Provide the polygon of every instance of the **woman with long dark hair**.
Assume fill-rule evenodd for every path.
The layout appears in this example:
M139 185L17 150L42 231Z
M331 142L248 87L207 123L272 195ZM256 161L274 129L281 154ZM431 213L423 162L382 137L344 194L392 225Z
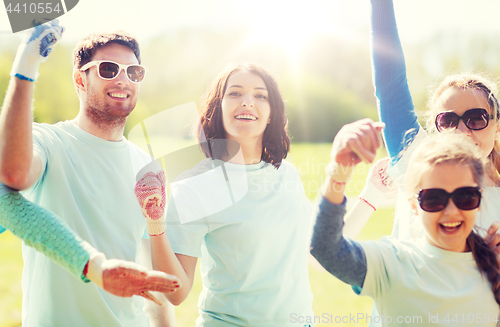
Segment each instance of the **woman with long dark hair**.
M255 64L230 65L216 78L203 98L202 111L197 132L202 151L206 158L180 175L172 185L167 212L167 235L174 252L188 277L187 283L182 279L183 287L168 297L175 304L181 303L190 291L198 258L201 258L201 270L203 289L198 302L200 315L197 321L197 326L309 326L304 317L312 317L312 295L309 283L307 266L310 204L296 169L285 160L290 147L284 103L275 80L266 70ZM166 237L152 236L152 256L168 256L168 251L155 251L155 242L165 242ZM153 268L169 272L169 264L167 259L164 267L158 266Z

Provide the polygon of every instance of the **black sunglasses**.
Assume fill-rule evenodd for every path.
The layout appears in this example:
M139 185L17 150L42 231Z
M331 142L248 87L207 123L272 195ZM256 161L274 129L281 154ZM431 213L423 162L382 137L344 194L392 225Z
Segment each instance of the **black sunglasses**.
M458 126L460 120L463 120L464 124L471 130L479 130L483 129L487 127L490 119L494 119L494 115L489 115L486 109L480 108L475 108L466 111L462 116L458 116L455 112L442 112L437 115L435 120L435 124L438 131L441 132L448 129L456 129Z
M461 210L472 210L477 208L480 206L481 198L481 191L480 187L462 187L456 189L451 193L439 188L427 189L420 190L417 196L418 201L422 210L429 212L437 212L445 209L448 204L450 197L457 208Z
M126 73L126 76L131 82L136 83L142 82L145 76L146 68L143 66L135 64L127 65L121 64L111 61L103 60L105 61L93 61L88 63L81 68L80 71L84 71L94 66L98 66L97 72L99 77L106 80L112 80L116 78L123 69Z

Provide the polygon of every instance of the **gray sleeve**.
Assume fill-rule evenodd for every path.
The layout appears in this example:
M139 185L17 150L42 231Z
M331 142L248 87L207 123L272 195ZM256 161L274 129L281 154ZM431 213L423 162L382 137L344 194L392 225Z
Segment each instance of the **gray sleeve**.
M346 238L342 235L343 219L346 211L345 207L346 199L342 205L334 205L324 198L322 198L314 228L311 246L311 253L325 269L342 281L356 287L362 288L367 272L367 263L364 251L358 242Z

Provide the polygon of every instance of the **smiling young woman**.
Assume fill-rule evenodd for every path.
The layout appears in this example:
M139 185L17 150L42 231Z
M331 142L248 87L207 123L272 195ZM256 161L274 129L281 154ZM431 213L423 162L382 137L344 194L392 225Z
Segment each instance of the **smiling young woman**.
M227 139L226 135L232 131L232 127L229 123L233 120L229 117L225 119L225 112L230 112L227 108L232 102L233 106L241 104L240 113L257 112L257 108L249 109L250 105L258 106L267 118L261 117L254 122L260 127L257 134L261 134L259 139L251 138L247 139L240 137L238 141L242 147L242 151L257 151L261 149L260 155L246 155L245 160L253 160L257 158L273 165L278 168L290 149L290 139L287 132L287 121L284 102L276 82L272 75L259 65L246 63L230 65L214 80L203 98L203 112L201 116L198 131L198 139L205 154L210 157L210 151L204 147L204 140L217 139ZM244 80L239 83L247 85L247 91L254 94L246 94L247 100L239 94L243 86L233 82ZM261 131L265 121L266 123L263 133ZM229 125L226 131L225 120ZM251 103L245 103L251 99ZM265 113L269 109L269 113Z
M237 141L242 148L243 155L246 163L257 163L261 161L262 147L262 143L265 130L270 121L270 114L271 110L268 98L268 92L265 84L260 76L248 71L236 71L228 78L226 88L221 105L223 125L227 139Z
M167 235L172 248L190 279L190 284L184 284L177 295L172 294L172 303L179 304L187 296L192 284L197 261L200 257L203 289L200 295L198 326L310 326L292 320L293 315L312 316L312 295L308 275L308 236L311 205L307 197L296 169L285 160L290 146L284 103L275 80L266 70L255 64L230 65L216 78L203 98L201 115L197 130L199 143L206 158L181 174L172 184L167 213ZM151 236L152 245L162 242L163 236ZM167 272L168 267L154 266L159 270ZM153 256L168 255L153 250Z
M359 242L344 238L342 231L346 202L343 192L343 184L332 182L346 176L338 176L342 170L334 171L323 191L323 198L319 208L310 251L328 271L341 280L351 285L358 294L372 297L379 312L375 314L382 326L389 326L395 323L413 325L429 322L438 323L443 327L457 324L455 313L465 318L458 323L480 326L497 326L500 299L500 268L497 256L487 243L474 229L476 217L481 203L481 189L485 175L482 154L476 145L467 136L444 133L425 140L413 153L408 170L406 185L413 209L424 228L424 237L408 240L399 240L393 237L385 237L378 241ZM363 153L374 155L377 148L376 130L372 123L360 121L349 125L336 135L332 148L332 162L342 166L341 158L346 162L358 163ZM470 301L479 297L482 301ZM418 319L409 321L405 318Z

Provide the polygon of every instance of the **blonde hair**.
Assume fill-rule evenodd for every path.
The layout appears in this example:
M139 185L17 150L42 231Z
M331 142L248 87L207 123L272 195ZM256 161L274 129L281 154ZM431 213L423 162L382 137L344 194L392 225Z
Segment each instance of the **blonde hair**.
M416 194L420 188L421 179L423 174L429 171L439 164L448 163L459 163L470 167L475 182L480 186L483 184L484 170L484 161L479 147L472 142L467 136L451 132L445 132L433 135L426 140L422 141L411 155L407 170L405 184L407 193L410 195Z
M495 116L495 121L498 125L500 116L500 106L496 94L498 94L498 87L496 82L486 76L481 74L464 73L447 76L443 81L438 84L431 87L429 94L429 99L427 103L426 122L426 129L431 132L437 132L435 125L435 120L439 111L436 104L441 96L447 89L452 88L460 90L476 90L481 92L485 97L489 105L489 112ZM500 185L500 139L495 139L494 145L492 150L488 157L488 164L486 168L487 174L494 181L496 185Z
M470 168L474 181L478 186L482 186L485 172L484 167L484 161L481 153L479 149L467 136L445 131L445 132L434 135L421 143L411 156L406 175L406 185L408 194L415 195L420 188L421 180L424 174L440 164L449 163L465 165ZM492 286L492 291L495 297L496 302L500 305L500 265L496 254L493 250L479 234L476 230L472 230L466 240L478 267L482 274L487 277Z

